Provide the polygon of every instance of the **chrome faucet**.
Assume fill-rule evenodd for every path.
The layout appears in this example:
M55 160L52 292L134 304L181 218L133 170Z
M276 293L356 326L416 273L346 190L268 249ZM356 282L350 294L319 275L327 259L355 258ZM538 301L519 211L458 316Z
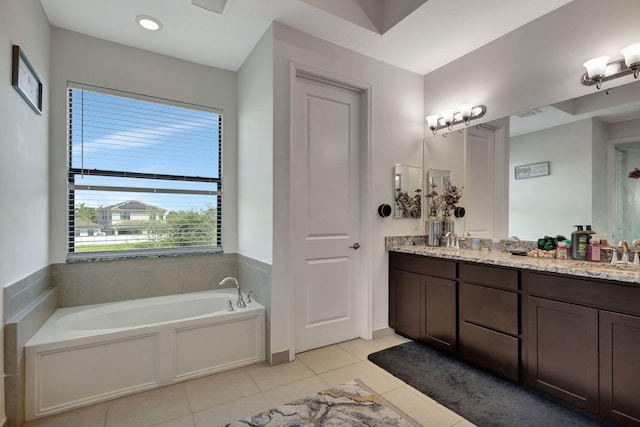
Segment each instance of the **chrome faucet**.
M242 296L242 295L239 284L237 279L233 277L226 277L219 283L219 287L227 283L226 282L230 281L234 283L237 288L238 292L238 297L236 305L239 308L246 308L246 304Z
M622 261L620 262L625 263L625 264L629 262L629 250L627 242L625 240L621 240L618 244L618 249L619 247L622 251Z

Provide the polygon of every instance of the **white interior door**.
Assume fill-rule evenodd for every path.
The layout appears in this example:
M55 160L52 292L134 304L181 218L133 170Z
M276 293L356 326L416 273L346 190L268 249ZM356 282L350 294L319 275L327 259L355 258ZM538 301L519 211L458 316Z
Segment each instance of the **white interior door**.
M466 200L464 204L467 212L466 229L473 237L484 238L493 238L495 234L496 198L495 131L483 127L477 128L473 127L468 129L465 151L466 151L466 180L464 193Z
M360 97L358 92L298 76L296 80L294 102L294 137L292 177L293 229L292 265L294 294L295 353L359 337L360 316L356 293L361 285L359 263L360 193L359 186Z

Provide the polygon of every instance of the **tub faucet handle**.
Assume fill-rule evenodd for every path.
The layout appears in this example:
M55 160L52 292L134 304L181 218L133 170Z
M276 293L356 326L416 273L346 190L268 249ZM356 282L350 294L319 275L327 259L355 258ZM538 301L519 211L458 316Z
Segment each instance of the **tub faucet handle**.
M245 301L247 304L252 303L251 294L252 294L255 292L252 290L248 292L246 296L246 300Z
M227 312L231 312L235 311L233 307L233 304L231 300L228 300L227 302L227 306L226 310Z

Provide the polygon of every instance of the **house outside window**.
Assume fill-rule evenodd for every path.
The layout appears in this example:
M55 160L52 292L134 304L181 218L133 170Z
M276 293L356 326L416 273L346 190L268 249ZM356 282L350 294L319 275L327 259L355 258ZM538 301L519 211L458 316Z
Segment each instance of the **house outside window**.
M221 233L222 191L221 160L222 150L222 110L78 84L68 83L68 134L69 224L68 257L97 256L111 257L115 256L183 252L218 252L222 250Z

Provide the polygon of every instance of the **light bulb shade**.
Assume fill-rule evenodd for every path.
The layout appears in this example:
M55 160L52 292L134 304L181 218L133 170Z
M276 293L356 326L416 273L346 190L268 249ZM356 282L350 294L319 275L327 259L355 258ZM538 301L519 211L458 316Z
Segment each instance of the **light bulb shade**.
M447 110L442 112L442 117L445 124L449 124L453 122L454 116L454 114L457 112L454 110Z
M438 121L440 117L439 115L430 115L426 117L426 119L428 126L430 129L434 129L437 128L438 124Z
M471 117L472 115L473 104L463 104L459 107L460 111L460 114L463 119L467 119Z
M626 66L629 67L636 66L640 65L640 43L635 43L624 48L620 51L624 57Z
M587 76L591 79L604 77L606 68L610 57L608 56L602 56L600 57L594 58L587 61L583 64L587 71Z

